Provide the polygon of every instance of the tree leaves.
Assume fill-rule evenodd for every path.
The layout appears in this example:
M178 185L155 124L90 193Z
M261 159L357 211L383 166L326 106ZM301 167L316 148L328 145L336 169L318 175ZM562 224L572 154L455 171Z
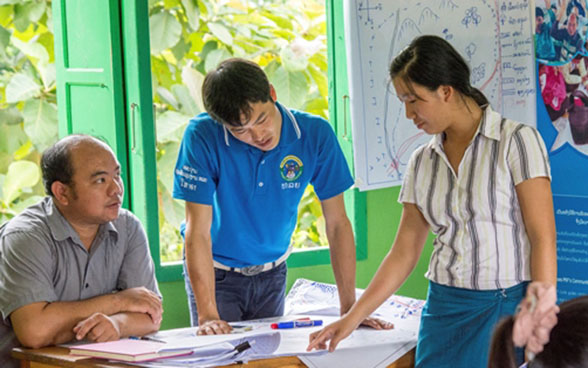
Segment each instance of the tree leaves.
M39 167L33 162L23 160L11 163L8 169L6 177L3 184L3 194L5 203L9 204L17 198L23 189L33 187L40 179Z
M0 122L11 125L17 124L21 122L22 122L22 115L19 110L15 107L12 107L1 110L0 111Z
M185 13L188 20L188 24L192 30L197 30L199 26L200 22L199 16L200 14L196 0L181 0L182 5Z
M152 15L149 20L150 26L150 44L152 53L159 53L164 50L172 47L179 41L182 31L182 27L178 20L169 11L162 11Z
M13 36L11 39L11 43L17 48L25 54L25 55L37 60L46 65L49 61L49 55L47 51L44 46L34 41L24 42L18 38Z
M205 71L208 72L216 68L220 62L229 58L232 56L226 49L222 48L223 49L216 49L208 53L205 63Z
M181 75L184 84L187 88L189 92L190 96L189 96L198 108L198 112L204 111L201 92L201 88L204 78L204 76L189 65L185 65L182 69Z
M43 151L57 140L58 130L58 126L57 109L55 105L39 99L34 99L26 102L23 109L24 125L24 130L38 151Z
M28 138L21 127L15 124L11 125L5 124L0 124L0 152L5 152L13 156L17 150L28 141Z
M270 73L268 73L268 77L276 90L278 98L278 101L282 102L284 105L292 108L299 109L304 105L308 91L308 85L306 79L305 74L299 71L293 72L289 72L284 67L280 66Z
M13 75L8 84L6 88L6 103L13 103L30 99L31 98L39 96L41 90L41 86L29 76L23 73L18 73Z
M40 183L39 152L57 140L57 112L55 104L55 73L50 0L0 0L0 63L3 71L0 75L0 224L18 213L41 198L44 192Z
M11 34L8 30L1 26L0 27L0 55L4 54L5 50L9 43Z
M182 135L183 131L189 120L192 116L185 115L178 112L169 110L158 116L156 123L157 125L157 136L158 142L178 141L181 140Z
M36 24L45 12L46 6L46 1L42 0L32 0L34 1L24 2L25 3L19 2L15 4L14 11L14 25L17 30L21 32L25 31L31 23Z
M227 45L232 45L233 41L233 38L230 32L226 26L221 23L217 23L213 22L212 23L208 23L208 27L211 32L223 43Z

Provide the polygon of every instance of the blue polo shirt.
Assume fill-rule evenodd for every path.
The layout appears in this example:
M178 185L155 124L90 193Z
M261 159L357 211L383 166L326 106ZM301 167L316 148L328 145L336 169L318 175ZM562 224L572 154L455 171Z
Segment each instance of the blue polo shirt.
M354 183L346 162L333 130L325 119L303 112L290 110L291 115L281 105L277 104L282 116L282 123L280 141L274 149L265 152L238 140L205 112L191 119L185 131L175 168L173 198L213 206L211 233L213 258L218 262L231 267L243 267L262 264L276 260L286 252L296 225L299 202L308 184L312 184L319 199L324 200L342 193ZM183 235L185 228L183 223L181 230Z

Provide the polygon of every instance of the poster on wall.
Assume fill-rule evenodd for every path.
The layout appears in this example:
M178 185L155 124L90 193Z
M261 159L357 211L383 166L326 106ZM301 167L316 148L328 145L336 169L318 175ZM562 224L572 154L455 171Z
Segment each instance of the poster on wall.
M540 91L537 95L537 126L545 141L549 154L552 171L552 185L557 233L558 263L558 298L560 302L578 296L588 294L588 84L588 54L586 46L586 38L588 27L588 11L586 0L536 0L535 5L535 28L534 39L537 64L538 86Z
M388 76L388 68L391 60L416 37L425 34L433 34L443 37L455 47L470 65L472 84L477 87L486 95L494 109L509 118L536 126L536 103L535 62L533 50L533 8L528 0L443 0L409 1L345 0L345 29L353 136L356 186L362 191L400 185L410 156L417 147L429 141L431 137L420 131L405 116L404 107L395 95Z

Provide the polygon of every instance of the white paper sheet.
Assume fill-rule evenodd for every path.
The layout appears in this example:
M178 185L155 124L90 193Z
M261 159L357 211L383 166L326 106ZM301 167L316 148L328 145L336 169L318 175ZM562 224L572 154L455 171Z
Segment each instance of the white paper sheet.
M378 331L366 328L361 328L355 331L347 338L342 341L334 352L318 356L298 356L307 366L314 368L326 368L385 367L394 362L416 346L417 337L422 309L425 301L402 296L392 295L371 315L392 322L395 326L394 330ZM336 286L304 279L298 279L292 287L286 299L285 311L291 314L308 313L327 316L336 320L339 315L339 300ZM363 290L357 288L355 297L359 298L362 294Z
M183 349L190 348L195 349L195 353L189 356L179 357L146 363L141 365L154 368L171 367L202 367L231 364L237 361L244 361L282 356L297 356L306 364L314 368L384 367L395 361L415 346L423 301L400 296L391 296L373 315L392 322L396 325L393 330L376 330L365 327L360 327L340 343L335 352L318 351L306 352L310 334L339 319L339 304L336 286L303 279L298 279L286 298L287 316L240 322L237 324L251 327L250 331L226 335L196 336L197 328L190 328L162 331L150 336L168 343L163 350ZM274 330L269 326L274 322L295 320L301 318L322 319L323 326ZM251 348L240 354L231 353L233 347L245 341L251 342ZM357 289L357 297L361 296L363 290Z

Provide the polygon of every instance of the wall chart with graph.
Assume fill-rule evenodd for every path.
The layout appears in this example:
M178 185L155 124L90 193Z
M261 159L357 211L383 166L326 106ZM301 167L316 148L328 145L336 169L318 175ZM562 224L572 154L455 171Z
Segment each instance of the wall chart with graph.
M472 84L480 89L488 98L493 108L509 118L530 124L536 125L536 85L533 40L532 8L528 0L431 0L423 1L345 0L345 26L354 152L356 186L361 190L366 190L394 186L402 183L405 168L414 149L430 140L430 136L416 129L413 123L405 117L404 108L395 95L388 76L389 63L413 38L426 34L435 34L445 38L457 49L470 65Z

